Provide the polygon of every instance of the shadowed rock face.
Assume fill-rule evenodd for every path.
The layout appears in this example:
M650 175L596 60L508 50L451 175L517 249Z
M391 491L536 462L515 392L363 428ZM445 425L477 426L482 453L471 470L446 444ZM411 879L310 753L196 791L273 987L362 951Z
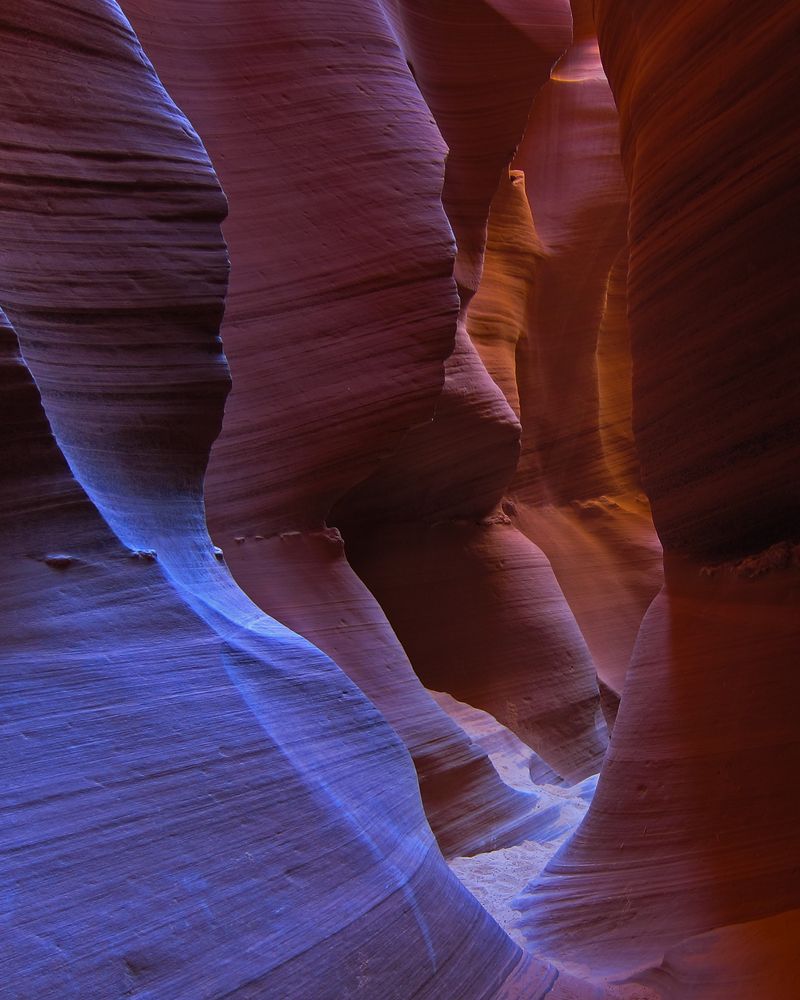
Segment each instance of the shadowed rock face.
M0 369L4 425L13 431L2 457L2 537L6 571L2 602L5 804L10 821L3 831L6 876L15 889L7 898L3 941L4 989L9 997L165 996L324 997L390 992L431 997L478 987L485 996L516 996L514 981L540 995L557 972L529 961L448 871L423 819L410 761L389 726L333 663L302 639L225 593L226 578L211 581L200 572L181 585L156 561L122 545L72 476L53 438L9 324L0 313Z
M796 712L800 647L797 462L800 444L790 226L794 91L788 71L800 16L792 7L576 0L559 0L131 1L11 0L0 16L0 415L0 488L3 792L2 992L15 1000L88 997L499 1000L784 1000L800 992L795 957L799 906ZM512 898L524 884L515 943L506 930Z
M226 378L211 322L181 325L174 316L219 315L227 271L218 225L223 202L202 146L162 90L129 27L114 7L74 6L67 22L45 2L5 15L0 34L8 79L20 85L31 60L59 57L26 96L38 113L34 120L18 105L7 108L13 138L29 161L31 198L14 200L15 173L5 173L14 226L3 231L8 258L1 295L18 321L58 432L54 438L8 319L0 312L0 369L4 426L2 468L4 752L8 824L2 833L8 883L3 938L4 991L12 997L222 996L462 995L473 987L483 996L543 995L559 974L524 955L448 871L424 819L409 756L382 716L328 657L250 604L215 557L203 524L199 483L210 442L204 427L218 423ZM90 155L75 155L69 126L77 82L95 55L116 87L99 95L76 129ZM187 358L205 346L216 381L196 366L170 366L170 348L184 336ZM143 406L141 375L131 357L161 362ZM78 440L77 429L103 397L105 422ZM75 253L75 270L49 273L68 253ZM153 423L150 435L133 420L141 408ZM177 397L188 414L183 432L172 402ZM169 184L176 162L185 168L184 184ZM132 138L114 132L116 121L128 121ZM161 257L148 252L157 226ZM66 392L58 394L57 361ZM197 280L183 282L178 264ZM162 273L176 253L175 273ZM151 479L136 474L149 461ZM77 317L69 295L84 307ZM96 363L104 345L108 364Z
M797 12L779 4L771 12L731 11L724 5L638 5L635 12L612 0L596 4L600 46L621 116L623 163L631 195L628 295L633 367L634 425L643 481L665 551L665 585L647 612L638 636L614 733L595 798L582 825L523 902L530 939L548 954L625 974L646 962L664 963L652 980L668 996L716 996L713 976L702 971L703 954L717 970L728 961L732 996L762 995L752 984L770 919L785 927L778 915L798 905L798 806L787 790L800 765L793 711L800 691L795 667L800 649L795 505L798 398L787 379L798 355L789 314L790 292L785 215L794 196L785 172L794 101L782 52L798 23ZM793 991L788 957L776 945L762 994L779 997Z
M788 3L771 4L769 11L729 10L727 3L671 6L643 3L631 23L614 2L597 3L601 48L620 112L623 163L631 190L629 303L634 371L634 416L642 475L662 541L668 548L715 559L759 550L796 535L800 492L796 470L800 445L800 402L792 376L800 350L794 330L798 294L787 216L795 205L790 150L796 137L792 74L786 54L798 27L798 12Z
M562 774L576 781L598 770L606 742L594 665L583 637L542 552L510 524L500 504L517 465L520 429L517 416L486 367L468 332L476 272L482 265L490 203L503 181L533 98L570 39L563 29L566 6L555 3L531 5L521 25L478 2L463 8L442 2L421 14L419 4L393 6L398 35L415 68L415 77L450 148L442 197L460 245L455 267L462 303L453 352L445 363L445 381L432 422L411 429L398 449L367 480L339 501L332 515L346 538L350 561L380 601L422 680L492 713L539 752ZM447 622L463 615L471 625L444 630L431 613L437 601Z
M235 576L254 602L328 652L378 706L408 745L417 766L428 816L446 853L472 852L540 833L535 801L503 786L486 757L426 695L382 609L345 559L340 537L324 523L329 509L388 455L401 449L400 438L432 418L442 391L443 361L454 345L458 299L453 277L453 238L440 202L445 150L380 5L368 1L346 4L321 19L315 4L273 3L267 10L215 5L208 20L196 22L183 0L126 6L163 79L202 133L230 202L225 231L235 263L222 331L235 385L227 404L225 427L213 451L205 489L210 528ZM484 370L469 358L484 387L476 405L490 398L492 423L508 441L503 465L512 469L518 429L505 418L506 405ZM591 728L589 754L576 752L583 773L597 769L603 744ZM497 476L493 455L488 466L473 462L476 476ZM391 491L382 490L378 504L391 515ZM593 677L588 672L580 696L591 700ZM492 150L489 166L511 154ZM461 429L450 426L446 446ZM199 74L214 87L196 85Z
M458 249L455 274L465 304L480 285L487 215L501 173L519 143L535 94L548 78L551 68L570 42L570 12L567 0L534 0L518 10L486 0L466 0L458 4L442 0L381 0L407 59L416 82L434 118L449 151L441 200L455 235Z
M514 526L545 553L580 628L606 691L620 693L641 617L662 583L661 550L637 476L631 421L629 336L625 316L625 287L627 194L620 160L616 110L603 70L589 10L576 4L575 39L536 98L515 162L521 168L502 180L491 207L484 277L467 315L468 330L488 370L519 417L522 428L520 457L503 508Z

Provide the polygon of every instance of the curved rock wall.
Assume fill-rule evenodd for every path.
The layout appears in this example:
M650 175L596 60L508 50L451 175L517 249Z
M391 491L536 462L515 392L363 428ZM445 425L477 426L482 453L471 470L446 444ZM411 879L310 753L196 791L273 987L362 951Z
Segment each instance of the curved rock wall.
M634 370L634 419L643 480L662 541L668 549L718 559L762 549L796 534L800 485L794 473L798 460L800 403L790 374L798 349L792 322L797 292L786 220L795 203L790 150L797 133L793 117L791 60L785 59L797 28L798 12L785 2L734 11L723 2L692 6L643 3L632 20L609 0L597 0L601 48L620 112L624 166L631 190L629 304Z
M631 195L628 301L633 363L634 424L643 480L665 551L665 585L648 611L637 641L611 746L586 820L524 901L530 938L548 953L620 973L649 961L675 963L652 981L675 980L664 995L717 996L709 978L691 972L692 956L713 942L715 964L728 962L733 995L785 996L794 971L784 951L761 987L747 993L766 925L799 905L797 805L786 793L800 765L792 707L800 694L795 666L800 648L793 457L799 443L797 397L786 377L798 350L790 321L786 213L794 192L786 174L794 104L784 47L799 21L789 4L765 11L719 4L628 5L604 0L596 4L601 51L621 113L623 159ZM680 942L718 929L720 934L697 946ZM603 923L591 937L585 934L587 921Z
M417 765L428 815L444 850L462 854L534 833L536 801L505 788L484 755L426 694L378 603L348 566L339 535L325 526L328 509L394 448L408 427L430 418L443 383L442 359L452 348L458 300L452 276L454 247L440 201L445 152L380 5L367 0L339 5L322 18L314 2L252 5L209 4L201 21L186 0L135 1L125 5L163 78L204 136L230 203L224 230L234 264L222 331L234 382L222 434L214 446L205 488L210 529L237 581L258 605L326 651L372 699L406 742Z
M542 551L512 527L500 504L517 465L520 423L468 335L473 279L461 277L462 309L453 353L446 362L444 386L432 422L412 429L394 454L366 481L341 500L332 514L345 536L350 560L382 605L422 680L493 714L539 752L561 775L577 780L597 771L607 738L591 654ZM403 41L412 60L416 52L437 71L415 73L450 149L442 199L459 238L458 277L463 248L473 277L482 257L491 199L502 184L526 120L519 107L520 94L527 95L525 111L569 37L559 29L568 13L561 2L534 5L517 28L518 9L507 9L501 19L484 4L471 4L466 13L452 4L438 4L422 45L420 35L426 20L402 7ZM449 623L465 614L470 626L442 630L437 607ZM441 68L449 67L457 83L445 89ZM480 58L465 59L477 48Z
M128 25L114 5L75 4L65 24L62 7L44 1L6 12L0 25L3 69L25 102L10 108L12 158L3 159L5 268L0 293L18 318L58 432L53 436L6 316L0 312L3 437L2 475L4 751L8 816L2 839L10 890L4 896L4 992L12 997L226 996L459 995L473 989L485 996L545 995L559 973L525 957L449 872L423 817L410 760L385 720L328 658L249 603L214 557L202 524L201 494L186 469L202 471L205 428L219 422L222 391L179 394L180 373L194 377L199 366L169 369L169 331L184 317L187 359L203 344L224 391L224 365L207 314L218 314L227 271L219 236L220 194L201 145L161 88ZM69 117L81 76L94 57L116 87L98 93L78 121ZM153 433L134 421L143 393L136 349L164 363L150 385ZM179 420L170 439L159 420L175 397L194 412L191 467ZM139 123L129 146L113 145L108 122ZM70 231L75 270L56 273ZM90 425L91 404L106 394L104 426ZM207 212L191 200L191 178L200 175ZM167 182L177 162L186 171L188 192ZM158 225L164 256L150 257L151 225ZM24 87L31 58L51 68ZM104 293L108 325L100 331L97 302ZM162 271L175 243L181 247L174 270ZM150 461L153 479L136 479L135 470ZM76 427L83 420L90 446L82 450ZM158 538L159 551L128 546ZM23 181L32 194L26 202L14 197ZM22 174L14 157L18 149L29 157ZM89 494L63 460L62 446Z
M796 708L800 638L796 464L800 445L790 239L794 7L573 0L573 43L564 0L351 0L331 6L312 0L131 0L125 7L160 76L112 0L11 0L0 16L3 140L0 146L0 506L4 811L3 972L8 997L403 998L486 1000L783 1000L799 992L794 952L799 908ZM455 870L506 921L508 891L551 859L517 900L527 955L452 874ZM596 779L565 787L603 764L595 795L580 826L554 855L555 845L585 809ZM595 669L613 733L607 754Z
M601 680L607 714L612 719L642 615L662 584L661 551L639 483L631 422L630 361L625 292L627 194L619 158L619 131L613 98L601 64L589 3L574 3L575 33L573 42L537 96L515 162L518 167L497 191L490 216L484 278L466 317L469 332L491 374L522 421L521 453L504 508L514 525L545 553L581 630Z
M548 78L551 68L570 42L570 12L567 0L532 0L524 5L494 3L489 0L464 0L456 5L449 0L381 0L403 49L416 82L448 147L448 159L441 199L459 248L454 272L465 304L478 288L481 277L487 215L502 172L515 151L528 118L533 97Z
M5 808L11 820L3 829L4 871L12 890L5 896L3 945L4 991L8 997L166 996L336 998L346 995L462 995L474 987L486 996L542 995L558 973L529 961L446 869L423 817L410 761L388 725L333 663L299 637L256 612L207 621L159 564L120 543L73 477L49 431L34 384L18 353L12 329L0 312L1 412L11 440L3 438L0 527L6 566L2 598ZM212 587L205 581L202 595L213 602Z
M584 20L578 19L573 42L536 100L514 165L524 172L536 235L544 247L535 272L535 293L529 301L528 336L521 341L518 356L519 378L522 385L521 415L523 428L522 451L514 489L525 501L561 504L618 491L600 435L597 348L610 267L625 245L628 200L619 159L619 129L613 98L604 74L591 21L590 3L575 5Z

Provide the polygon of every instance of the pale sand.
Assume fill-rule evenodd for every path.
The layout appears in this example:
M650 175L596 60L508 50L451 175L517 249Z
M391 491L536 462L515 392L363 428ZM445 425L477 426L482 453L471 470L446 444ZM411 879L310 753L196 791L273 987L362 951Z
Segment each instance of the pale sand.
M509 785L527 791L536 791L545 806L557 806L563 822L563 829L557 838L544 842L524 841L518 845L474 856L449 859L449 866L467 888L514 940L525 948L529 943L514 925L518 915L511 902L532 881L536 879L551 857L581 821L591 799L596 783L596 775L572 787L551 782L560 780L536 756L533 751L489 714L457 701L447 694L430 692L435 699L489 755L499 774ZM545 783L534 783L529 775L531 771L550 780Z

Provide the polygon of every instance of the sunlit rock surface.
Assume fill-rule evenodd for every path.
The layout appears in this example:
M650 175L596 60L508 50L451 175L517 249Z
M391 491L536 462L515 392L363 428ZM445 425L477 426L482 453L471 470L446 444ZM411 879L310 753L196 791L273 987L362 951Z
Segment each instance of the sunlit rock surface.
M613 98L604 74L588 3L574 3L574 40L537 96L514 165L519 168L497 193L490 217L486 272L468 318L470 333L490 370L519 414L522 426L521 454L514 478L507 489L511 522L546 554L581 630L611 702L620 692L641 618L661 584L661 551L638 479L631 421L630 352L625 310L626 233L628 198L619 156L619 131ZM506 344L502 361L496 351Z
M0 993L16 1000L72 998L367 1000L784 1000L798 995L798 673L800 625L796 256L792 256L793 50L800 14L793 6L565 0L224 0L10 0L0 14L0 406L3 422L0 486L3 792Z

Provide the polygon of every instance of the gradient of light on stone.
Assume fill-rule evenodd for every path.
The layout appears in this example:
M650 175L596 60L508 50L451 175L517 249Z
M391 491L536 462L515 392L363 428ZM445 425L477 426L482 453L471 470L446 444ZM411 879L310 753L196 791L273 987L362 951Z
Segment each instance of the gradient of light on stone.
M570 41L570 12L568 0L530 0L524 6L483 0L382 0L417 83L449 150L441 199L455 236L458 250L454 273L465 305L480 283L488 210L500 177L519 142L535 95L548 78L551 69Z
M433 997L478 987L489 996L543 995L556 971L530 962L446 870L420 808L410 760L390 728L334 664L305 641L257 612L210 623L192 609L192 598L156 561L122 545L72 476L47 424L35 386L17 351L13 330L0 312L0 396L4 426L1 528L6 570L0 611L5 639L2 685L6 823L2 835L6 871L16 889L6 897L2 951L7 996L53 997L116 996L136 991L155 996L269 996L339 998L346 989ZM481 946L475 962L464 963L465 935ZM308 690L313 689L316 712L308 712ZM204 596L213 600L213 586L202 580Z
M452 690L462 683L534 742L548 730L542 706L556 706L554 754L576 773L588 760L578 736L597 713L591 656L618 689L656 556L631 444L631 405L644 482L666 552L665 584L643 620L599 789L583 825L522 900L523 925L540 957L526 957L448 872L422 811L410 759L386 720L325 654L263 613L236 586L206 533L201 482L229 383L218 337L228 267L219 227L226 206L202 142L165 92L116 5L102 0L11 0L0 17L4 134L0 156L0 291L49 415L0 311L2 593L4 790L3 990L13 996L379 997L660 1000L782 1000L797 993L797 664L800 636L795 464L798 435L790 252L791 42L799 17L786 3L768 11L597 0L600 51L620 108L631 242L620 246L610 141L616 124L593 41L589 4L575 2L575 41L535 108L523 145L527 173L506 174L507 149L536 70L525 52L551 58L565 6L512 0L476 4L348 2L342 5L131 2L182 105L194 102L235 191L228 237L236 274L238 232L248 281L229 299L252 401L217 485L239 519L225 550L261 603L305 624L383 709L414 753L426 804L444 850L471 851L558 831L537 796L509 790L490 767L482 742L518 743L492 719L476 720L443 697L450 722L420 688L376 600L351 571L327 515L334 508L357 565L387 604L414 659ZM443 197L461 245L457 258L438 198L445 155L411 72L452 144ZM506 498L520 416L527 435L517 492ZM535 685L522 684L530 646L548 653ZM454 861L464 879L506 854ZM538 959L581 964L581 982Z
M613 99L604 75L587 4L574 3L575 39L536 98L516 162L524 168L503 179L492 203L483 278L466 317L468 329L486 367L520 418L522 427L522 452L504 509L513 524L546 555L587 644L601 681L607 717L612 720L642 615L662 584L661 551L639 483L631 428L630 350L626 319L625 279L627 198L619 156L619 128Z
M498 506L517 466L520 426L512 407L486 368L468 335L469 309L483 255L489 206L521 137L531 100L569 39L563 27L569 12L561 1L531 6L525 32L484 3L432 5L398 4L393 7L395 26L421 89L450 148L442 197L459 241L455 270L463 301L453 350L445 365L445 381L432 422L413 428L373 475L340 501L333 514L345 537L351 562L381 603L422 681L490 712L532 746L560 773L575 781L597 771L605 747L606 735L591 655L547 561L538 548L512 527ZM443 631L435 607L449 626ZM457 616L464 624L452 627Z
M634 371L633 400L637 448L656 526L667 548L717 559L762 549L795 535L800 507L800 482L795 472L800 456L800 402L792 376L799 350L794 326L798 295L789 219L796 208L792 153L797 132L793 114L792 63L786 57L796 37L800 12L786 2L733 11L721 0L693 9L687 3L665 9L651 2L639 5L632 25L612 2L597 3L601 48L620 112L623 162L631 192L628 298ZM689 60L685 73L673 72L682 59Z
M432 997L476 988L487 996L544 995L558 973L525 957L446 869L423 815L411 765L403 746L381 716L330 660L304 640L259 612L237 589L215 557L203 525L199 483L227 379L210 317L219 316L227 269L219 234L222 199L202 146L160 86L129 27L115 6L81 2L66 11L44 0L5 12L0 28L4 71L25 103L6 107L13 152L4 162L6 263L0 293L18 319L58 430L57 445L7 319L1 312L3 394L3 533L7 573L2 608L7 640L3 676L9 826L3 834L14 889L3 943L6 991L40 997L149 995L328 997L368 990ZM95 63L108 88L82 103L75 96ZM76 431L102 399L105 422L82 442ZM148 395L139 380L148 360L155 370ZM189 380L202 369L203 347L215 376ZM69 471L59 444L70 457L92 499ZM169 366L180 340L187 365ZM25 71L39 61L50 70L32 79ZM23 183L29 196L21 204L12 197ZM173 170L183 170L184 183L171 183ZM57 270L70 253L74 270ZM150 479L135 473L149 461ZM476 962L462 961L474 946Z
M430 419L442 387L442 360L453 344L456 310L452 237L439 201L444 165L444 149L381 8L371 0L347 3L320 19L317 3L207 5L202 20L185 0L136 1L126 6L164 80L201 130L230 202L225 228L233 265L222 332L235 386L227 403L224 430L214 447L206 487L209 525L237 581L259 606L325 650L371 698L406 742L416 763L428 816L446 853L468 853L543 832L536 798L507 789L483 754L425 693L380 606L344 559L341 539L324 522L334 501L395 447L409 426Z
M519 342L518 377L521 387L522 450L514 490L530 502L562 503L615 491L615 480L600 437L597 347L609 273L614 259L625 246L628 202L619 156L619 127L613 98L604 74L591 21L590 3L577 3L574 41L537 98L514 164L524 172L535 231L543 249L534 272L534 292L528 303L527 336Z
M798 397L787 374L796 367L797 345L791 317L787 214L797 194L788 181L788 152L796 132L786 44L798 26L798 12L784 3L767 12L718 4L628 5L604 0L596 5L600 47L621 114L623 159L631 196L628 303L633 366L634 425L644 484L665 551L665 585L645 616L635 647L619 715L594 800L583 823L524 900L524 922L534 945L549 953L621 974L670 954L676 982L691 996L717 996L712 979L691 971L692 962L709 947L716 967L727 966L732 995L780 997L794 972L786 949L775 948L775 967L753 994L753 962L773 918L798 907L798 805L792 792L800 765L794 710L800 691L796 666L800 652L800 588L795 539L797 419ZM696 945L679 942L715 932ZM671 980L669 967L654 982ZM665 995L684 995L673 984Z

